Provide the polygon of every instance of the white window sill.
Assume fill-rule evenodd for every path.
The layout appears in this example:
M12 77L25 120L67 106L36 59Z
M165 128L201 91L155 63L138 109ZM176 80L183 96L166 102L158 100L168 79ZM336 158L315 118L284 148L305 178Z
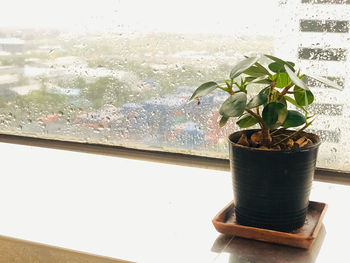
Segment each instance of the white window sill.
M347 245L342 238L349 236L350 213L347 202L350 198L350 186L314 182L311 199L330 204L324 219L325 232L309 251L253 241L241 240L244 244L244 253L237 250L238 238L234 242L230 239L220 247L213 247L223 238L213 227L211 221L215 214L232 199L231 180L229 172L181 166L68 151L4 143L0 143L2 173L0 187L1 212L0 223L0 235L18 238L104 256L139 262L227 262L238 256L242 261L259 257L264 262L283 262L287 258L294 259L290 262L316 262L329 262L335 258L347 258Z

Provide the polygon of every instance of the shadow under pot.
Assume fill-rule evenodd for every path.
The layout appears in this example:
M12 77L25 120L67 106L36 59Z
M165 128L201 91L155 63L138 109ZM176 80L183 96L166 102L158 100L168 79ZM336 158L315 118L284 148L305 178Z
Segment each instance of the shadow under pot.
M233 133L229 137L230 165L232 175L236 218L238 224L255 227L287 232L289 232L303 226L306 217L309 201L309 197L315 170L317 155L320 144L320 140L318 136L314 134L304 132L302 135L312 140L313 144L308 146L291 150L264 150L256 148L241 146L236 143L244 132L249 139L252 134L259 130L245 130Z

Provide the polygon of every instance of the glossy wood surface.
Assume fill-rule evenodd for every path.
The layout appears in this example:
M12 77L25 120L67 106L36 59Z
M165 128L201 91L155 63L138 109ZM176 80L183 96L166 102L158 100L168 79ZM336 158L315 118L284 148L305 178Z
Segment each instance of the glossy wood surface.
M52 246L22 240L3 236L0 236L0 263L128 263L127 261L119 260L95 255Z
M310 199L329 204L317 238L309 250L223 235L217 232L211 221L218 211L233 199L231 176L229 172L152 162L61 150L11 144L0 143L1 164L0 183L0 235L100 256L100 260L120 259L134 262L149 263L240 263L245 262L272 263L314 263L347 262L348 256L348 242L342 241L350 235L350 211L347 204L350 199L350 186L314 182ZM0 243L0 262L22 262L10 261L4 256L15 255L17 250L27 255L32 262L41 263L62 262L58 257L62 252L45 252L39 248L34 255L28 254L28 247L23 243L13 249L4 243ZM74 262L76 254L72 253L63 262ZM48 260L39 256L49 256Z

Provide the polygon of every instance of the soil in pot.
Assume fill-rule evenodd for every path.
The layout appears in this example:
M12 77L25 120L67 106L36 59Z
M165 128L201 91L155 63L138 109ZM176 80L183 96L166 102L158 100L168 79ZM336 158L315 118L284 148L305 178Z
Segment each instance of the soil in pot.
M313 145L312 135L311 137L306 133L300 133L292 137L294 131L287 130L283 129L279 129L270 134L272 139L270 149L262 144L263 138L262 131L256 131L250 135L249 139L246 134L242 133L237 143L243 146L257 148L265 150L269 149L272 150L289 150L301 148L307 146Z

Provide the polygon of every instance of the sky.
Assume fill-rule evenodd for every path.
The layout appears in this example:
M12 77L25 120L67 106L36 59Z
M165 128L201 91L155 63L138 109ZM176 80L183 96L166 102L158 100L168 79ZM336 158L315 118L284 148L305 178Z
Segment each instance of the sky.
M199 1L181 0L149 0L145 1L127 0L101 0L97 1L75 0L2 0L6 3L2 5L0 12L0 27L52 28L78 30L111 30L157 31L175 33L239 33L255 34L268 31L273 24L273 16L269 15L277 8L278 0L242 0L238 1L232 0Z

